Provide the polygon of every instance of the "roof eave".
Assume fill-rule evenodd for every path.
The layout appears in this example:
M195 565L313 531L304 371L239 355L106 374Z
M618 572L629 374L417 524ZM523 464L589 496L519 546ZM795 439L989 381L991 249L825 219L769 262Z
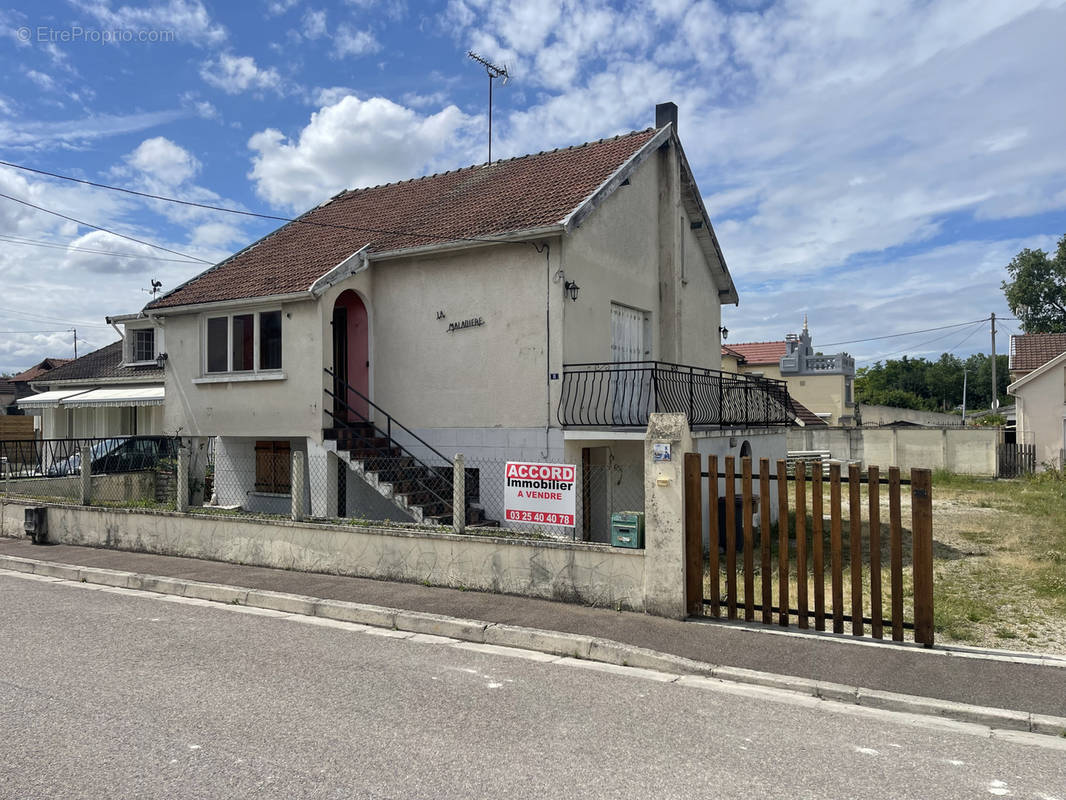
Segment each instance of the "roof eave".
M1011 384L1007 388L1007 393L1013 395L1014 390L1039 377L1054 368L1060 364L1066 364L1066 350L1064 352L1046 362Z
M251 296L231 299L193 303L157 308L145 309L149 317L159 317L180 314L197 313L222 308L256 306L270 304L293 302L315 299L314 295L308 290L280 294Z
M567 231L562 223L554 223L550 225L492 235L480 236L475 240L467 240L451 241L394 250L368 253L368 258L371 262L426 255L441 252L448 252L504 244L529 243L533 241L560 235Z

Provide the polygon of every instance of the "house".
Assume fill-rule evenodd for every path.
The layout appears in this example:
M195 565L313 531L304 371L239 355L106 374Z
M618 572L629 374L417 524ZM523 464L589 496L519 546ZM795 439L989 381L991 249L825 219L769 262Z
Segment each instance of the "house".
M1027 334L1011 337L1009 366L1012 382L1006 391L1015 398L1017 439L1019 443L1036 446L1036 466L1049 465L1065 468L1064 455L1066 451L1066 334Z
M830 425L850 426L855 424L853 389L855 370L854 359L846 353L827 355L815 354L806 317L800 335L788 334L782 341L734 343L722 347L723 368L744 375L774 378L786 381L789 395L796 401Z
M9 391L0 390L0 413L9 414L21 414L17 401L35 393L32 383L45 375L50 371L71 361L71 359L54 358L50 357L44 359L28 369L5 380L10 387Z
M696 428L701 452L785 456L784 428L792 418L782 382L720 374L720 304L738 302L736 289L676 132L677 107L669 103L656 106L656 126L604 140L339 194L146 306L144 316L166 330L164 427L195 438L215 437L215 488L219 503L274 510L286 508L291 478L283 465L294 451L305 453L312 515L445 520L450 516L451 490L439 472L457 451L464 453L484 517L500 520L503 464L508 460L557 461L610 470L610 481L583 489L580 531L593 537L605 531L611 491L643 504L643 430L651 411L685 411Z
M44 439L82 438L101 438L125 435L159 434L163 432L163 371L156 359L159 352L155 342L156 327L150 320L134 315L109 318L110 323L124 322L126 327L123 339L39 375L32 383L40 393L19 400L18 405L24 412L41 417L41 427Z

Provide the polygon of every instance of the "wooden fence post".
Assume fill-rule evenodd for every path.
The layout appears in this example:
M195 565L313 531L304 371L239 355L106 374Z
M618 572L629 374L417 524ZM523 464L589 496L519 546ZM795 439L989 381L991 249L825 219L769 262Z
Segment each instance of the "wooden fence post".
M709 476L708 491L708 525L709 559L708 568L710 584L710 594L709 599L711 615L717 618L721 614L720 601L719 527L718 510L718 460L716 455L708 455L708 472Z
M753 510L752 459L747 456L742 458L742 503L744 554L743 553L745 621L754 621L754 567Z
M913 546L912 559L914 594L914 623L915 641L932 648L934 641L933 616L933 586L932 499L931 470L911 469L912 521L912 540Z
M701 616L703 612L703 570L702 547L702 491L700 470L702 457L697 453L684 453L685 528L686 566L686 606L689 616Z

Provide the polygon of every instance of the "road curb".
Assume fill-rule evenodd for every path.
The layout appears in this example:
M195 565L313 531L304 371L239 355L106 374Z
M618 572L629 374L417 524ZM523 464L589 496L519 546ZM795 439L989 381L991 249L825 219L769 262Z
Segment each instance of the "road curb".
M768 688L810 696L817 699L903 713L924 715L983 725L993 730L1021 731L1054 736L1066 736L1066 717L986 707L706 663L602 638L448 616L257 589L75 565L0 554L0 569L52 578L258 608L422 634L441 636L466 642L524 649L562 657L679 675L688 675Z

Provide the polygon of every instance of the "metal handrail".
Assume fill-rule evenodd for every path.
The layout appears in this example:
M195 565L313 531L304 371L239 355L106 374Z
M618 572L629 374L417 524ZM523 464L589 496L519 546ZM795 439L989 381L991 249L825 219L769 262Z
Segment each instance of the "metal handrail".
M336 377L332 370L327 367L323 371L336 382L343 383L347 391L356 394L370 406L385 416L387 423L387 430L383 431L391 441L393 437L391 431L393 422L402 430L446 463L451 461L427 442L404 425L396 420L387 412L345 381ZM344 405L345 409L354 413L366 422L374 425L374 422L349 405L342 399L337 397L327 388L326 393L331 397ZM336 421L336 416L331 412L326 412Z
M354 414L378 432L384 434L388 441L383 451L388 452L392 446L397 448L405 458L409 458L417 466L430 471L437 479L449 484L453 481L452 477L442 473L442 467L425 463L392 437L392 424L394 420L387 412L345 381L337 377L330 368L324 368L325 373L333 379L335 384L342 384L345 390L357 395L387 419L387 430L382 430L378 424L347 403L328 388L323 389L327 395L342 405L345 410ZM416 476L412 481L454 515L455 510L452 498L439 495L437 490ZM451 463L445 456L404 425L396 420L396 426L404 431L446 463ZM341 423L342 427L349 427L351 423L346 420L339 420L333 410L326 410L335 423ZM466 511L465 506L463 510L464 518Z
M557 415L560 425L586 425L598 427L645 427L651 412L685 412L693 425L770 425L787 424L794 418L785 381L725 372L708 368L657 361L630 361L626 362L594 362L563 365L563 383Z

